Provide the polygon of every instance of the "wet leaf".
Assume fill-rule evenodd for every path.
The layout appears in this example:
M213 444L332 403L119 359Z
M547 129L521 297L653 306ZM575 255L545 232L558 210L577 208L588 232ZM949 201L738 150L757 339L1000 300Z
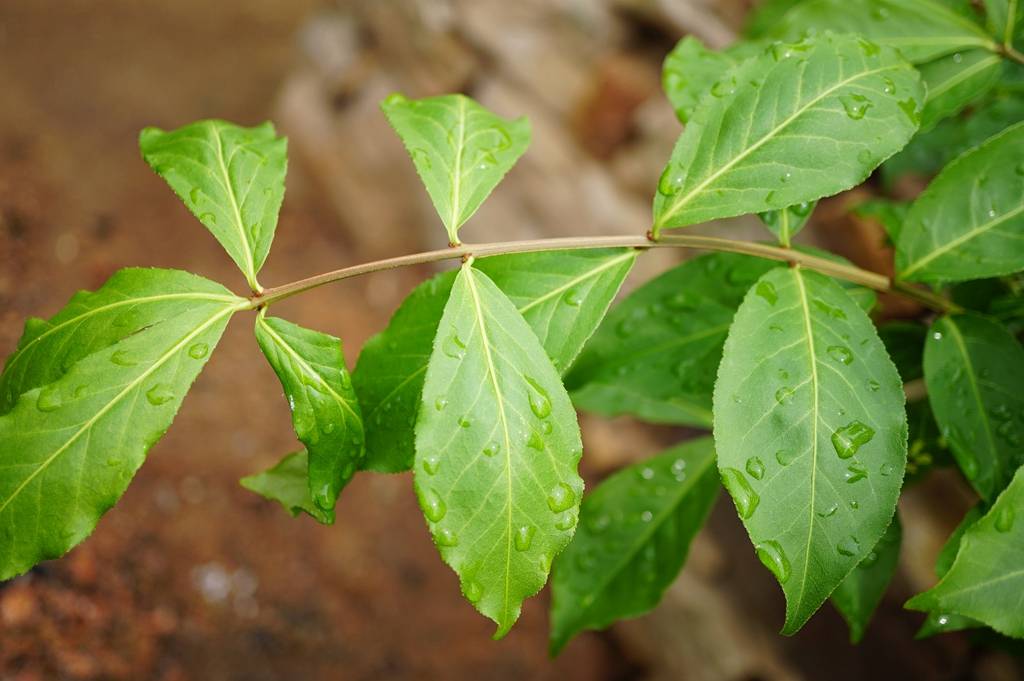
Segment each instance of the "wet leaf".
M269 500L278 502L289 513L295 518L302 511L323 524L332 524L334 520L333 508L327 511L314 503L309 490L309 481L308 454L305 449L288 455L273 467L260 473L242 478L240 482L243 487Z
M880 602L897 568L902 537L902 528L897 514L883 536L868 555L839 585L831 596L832 603L847 622L850 630L850 639L852 643L860 642L875 610Z

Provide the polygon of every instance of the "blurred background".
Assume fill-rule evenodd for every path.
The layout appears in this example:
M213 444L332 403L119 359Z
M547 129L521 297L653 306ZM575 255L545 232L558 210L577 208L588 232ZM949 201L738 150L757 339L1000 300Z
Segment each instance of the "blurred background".
M139 157L136 135L147 124L169 128L213 116L248 125L271 119L290 140L288 187L274 248L261 278L271 286L348 264L440 246L446 238L408 159L376 105L395 89L413 97L463 90L504 116L529 115L535 129L531 149L462 233L469 242L546 236L644 233L656 179L680 128L659 89L660 62L678 39L692 33L715 48L731 43L752 0L0 0L0 355L12 351L27 315L53 315L77 289L98 287L114 270L131 264L189 269L243 291L245 282L221 249ZM556 661L547 658L547 591L526 603L519 625L500 643L489 640L494 627L461 598L456 577L439 561L416 505L409 476L360 475L343 493L335 527L294 518L239 487L236 479L269 466L295 445L281 388L253 342L248 317L240 314L187 400L168 436L155 447L129 491L82 547L0 587L0 681L86 680L503 679L973 679L999 681L1023 678L1019 660L964 633L913 643L922 616L900 608L907 596L933 583L933 557L971 500L956 480L937 475L902 501L905 535L900 572L860 647L848 646L846 626L828 604L795 638L778 636L784 609L780 590L757 561L729 501L722 498L681 576L653 614L575 639ZM344 282L283 303L275 310L283 317L343 337L349 362L413 286L432 272L421 269L383 273ZM683 430L583 417L587 484L690 435ZM801 239L839 251L863 266L885 272L890 260L878 227L847 216L857 192L824 202ZM764 238L755 219L703 226L706 233ZM662 251L646 255L627 288L683 256ZM884 315L912 313L889 300Z

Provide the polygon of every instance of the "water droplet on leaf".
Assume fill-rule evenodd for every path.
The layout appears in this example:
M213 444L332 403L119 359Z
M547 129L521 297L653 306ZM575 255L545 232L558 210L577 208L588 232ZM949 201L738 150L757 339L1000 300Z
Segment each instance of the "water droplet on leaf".
M724 468L721 472L724 485L732 497L741 518L748 519L752 516L760 500L757 494L750 485L743 473L733 468Z
M861 447L871 441L874 436L875 432L872 428L859 421L854 421L836 430L831 437L831 441L838 456L843 459L847 459L855 455Z

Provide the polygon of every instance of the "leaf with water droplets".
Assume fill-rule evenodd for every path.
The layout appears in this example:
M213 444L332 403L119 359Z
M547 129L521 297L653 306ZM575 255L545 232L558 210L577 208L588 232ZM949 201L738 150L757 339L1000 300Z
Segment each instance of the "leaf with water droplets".
M287 166L287 140L277 136L273 125L268 122L252 128L241 127L221 120L207 120L190 124L172 131L149 127L141 131L139 143L144 159L169 185L190 210L221 244L242 271L251 287L260 291L257 275L270 250L284 193L284 183Z
M1024 639L1024 608L1020 607L1024 586L1024 508L1024 467L1020 467L987 513L964 531L954 562L935 588L911 598L905 606L910 609L959 615L977 620L1008 636Z
M451 242L459 243L458 232L462 224L470 218L524 152L530 141L530 125L525 117L509 120L499 117L463 94L447 95L411 100L399 94L391 94L380 105L388 121L402 140L446 228Z
M24 358L20 378L12 379L25 388L0 423L0 580L20 574L42 560L58 557L89 535L101 515L118 501L151 447L169 427L185 395L207 359L190 357L188 349L200 342L213 349L232 314L248 305L248 301L231 295L224 287L196 276L160 271L129 270L119 273L97 293L77 295L70 305L21 343ZM173 298L152 305L128 303L120 312L137 309L130 330L105 329L91 321L90 313L109 322L116 318L107 306L118 300L138 301L156 293L160 281L174 283L167 293L187 294L184 299ZM80 341L89 351L83 356L53 350L53 337ZM58 356L65 357L58 371L52 361Z
M778 299L773 304L757 293L758 286L752 287L738 310L726 343L714 395L714 429L720 472L755 547L779 580L788 601L784 634L794 633L870 552L891 522L906 463L907 427L902 383L870 319L837 282L799 267L772 269L757 284L770 284ZM756 456L765 467L746 468L751 456ZM785 400L776 399L781 388L787 388ZM845 352L828 352L833 347L846 348Z
M944 316L934 322L925 344L924 371L929 400L937 422L965 475L984 500L992 500L1006 485L1019 465L1024 464L1024 400L1021 388L1024 384L1024 348L1007 330L996 322L977 315Z
M744 62L723 76L736 83L733 92L704 100L683 132L660 179L654 203L654 232L720 218L779 209L828 196L857 185L880 163L904 146L918 128L918 114L924 95L918 73L891 49L882 48L855 37L826 34L799 43L771 45L760 55Z
M869 622L896 570L902 538L902 527L897 513L887 530L868 555L836 588L831 597L832 603L847 622L850 632L851 643L857 643L862 639Z
M956 114L985 95L995 86L1003 72L1003 60L999 55L984 49L973 49L963 52L958 52L918 66L927 89L927 93L921 119L921 131L928 131L943 119Z
M635 260L636 252L630 249L595 249L513 254L476 259L474 267L488 275L519 309L559 371L566 371L604 315ZM410 469L413 457L413 430L431 346L456 273L446 272L418 286L397 310L385 331L366 342L352 377L365 414L367 437L367 469L383 472L396 472ZM444 340L456 350L455 340L445 336Z
M571 541L584 485L576 470L582 449L575 412L558 375L534 333L513 304L488 277L468 263L459 270L441 319L425 378L416 430L415 488L442 558L460 575L464 593L474 592L475 608L498 623L497 637L503 636L518 618L522 601L544 586L552 559ZM442 351L444 339L453 334L461 340L466 351L455 358ZM442 395L447 402L443 410L436 410L434 402Z
M314 503L333 521L333 510L339 494L364 458L364 430L361 410L346 367L341 341L330 335L304 328L282 319L266 316L261 313L256 320L255 333L260 348L280 380L290 407L294 431L307 450L309 494Z
M791 246L791 240L806 224L817 203L812 201L780 209L760 213L759 217L764 225L778 238L780 244L787 247Z
M935 575L941 580L952 566L960 547L960 543L965 532L983 515L984 511L980 504L971 508L951 534L942 548L936 560L935 567ZM946 612L929 612L925 620L915 637L921 639L929 637L933 635L983 626L980 622L967 617Z
M553 568L550 647L553 654L559 652L572 636L585 629L601 629L620 619L638 616L652 609L678 575L685 561L691 541L703 525L718 495L719 488L712 440L707 436L670 449L656 456L623 469L604 481L585 497L581 508L579 529L568 549L556 559Z
M685 36L665 58L662 69L662 88L681 122L685 123L689 120L702 98L710 93L713 87L725 73L748 57L755 55L761 49L756 43L740 42L728 49L716 51L706 47L695 36Z
M986 23L991 33L1005 44L1010 45L1024 37L1024 4L1018 0L983 0L986 16Z
M240 482L243 487L269 500L276 501L295 518L301 512L306 513L322 524L332 524L334 520L334 509L326 510L315 504L309 489L309 465L308 454L304 449L286 456L274 466L263 472L242 478Z
M971 280L1008 274L1024 269L1024 169L1020 150L1024 147L1024 121L1009 128L962 155L944 168L912 205L897 243L896 264L898 275L902 279L932 283Z

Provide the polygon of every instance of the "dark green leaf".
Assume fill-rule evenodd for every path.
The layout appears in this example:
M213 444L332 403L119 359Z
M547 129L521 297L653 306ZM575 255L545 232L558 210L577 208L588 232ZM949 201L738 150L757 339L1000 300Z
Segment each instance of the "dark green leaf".
M883 536L868 555L839 585L831 596L832 603L847 622L850 630L850 641L857 644L862 638L873 614L886 590L897 567L902 537L902 529L897 513Z
M309 488L308 454L305 449L288 455L273 467L261 473L242 478L240 482L243 487L272 501L276 501L295 518L300 512L304 512L323 524L332 524L334 520L334 509L326 510L314 503Z
M905 470L907 433L902 382L869 318L839 285L824 276L798 268L778 268L767 273L751 288L737 313L725 345L714 396L714 427L720 472L761 559L781 583L787 599L786 634L795 632L874 547L891 521Z
M921 119L921 130L926 131L931 129L941 120L957 113L983 96L995 86L1002 71L1002 57L985 49L972 49L946 56L918 66L927 89L927 93Z
M930 402L936 418L965 475L984 500L991 500L1006 486L1018 466L1024 463L1024 452L1021 448L1024 435L1024 351L1019 342L997 323L976 315L957 315L936 320L925 345L924 368Z
M287 159L287 141L277 136L270 122L252 128L244 128L220 120L208 120L191 124L170 132L154 128L145 128L140 135L140 146L144 159L169 185L190 210L221 244L239 267L254 290L261 290L256 277L271 247L283 198Z
M972 525L983 515L983 511L979 505L970 509L943 546L936 561L935 568L936 576L941 580L952 566L960 547L960 543L964 533ZM922 639L938 634L984 626L980 622L964 616L949 613L929 612L923 624L917 633L915 638Z
M1000 41L1006 44L1012 44L1019 36L1024 25L1024 3L1019 0L983 0L987 17L987 25L994 36Z
M426 374L416 431L415 488L441 556L459 574L464 595L481 612L499 624L495 636L504 636L519 616L521 602L544 586L553 558L571 541L584 485L576 470L582 449L575 412L558 375L533 332L511 302L486 275L465 264L456 277L438 329Z
M861 218L874 219L879 222L892 242L897 241L909 208L909 203L894 201L883 199L871 199L858 204L854 210L855 214Z
M923 354L927 329L921 323L902 321L894 321L883 324L878 327L878 333L904 382L909 382L923 377Z
M702 526L718 495L719 487L712 438L702 438L668 450L650 459L625 468L603 482L583 500L579 530L566 551L555 561L552 581L551 652L555 655L579 630L604 628L617 620L646 613L657 604L684 564L691 541Z
M816 205L816 202L805 202L778 210L765 212L758 214L761 220L778 239L780 244L787 247L791 246L791 238L805 226Z
M304 328L279 318L267 317L261 313L257 319L255 333L259 346L280 380L288 401L296 434L308 453L308 486L310 497L319 508L332 515L337 497L364 459L364 431L360 407L347 370L340 340L332 336Z

